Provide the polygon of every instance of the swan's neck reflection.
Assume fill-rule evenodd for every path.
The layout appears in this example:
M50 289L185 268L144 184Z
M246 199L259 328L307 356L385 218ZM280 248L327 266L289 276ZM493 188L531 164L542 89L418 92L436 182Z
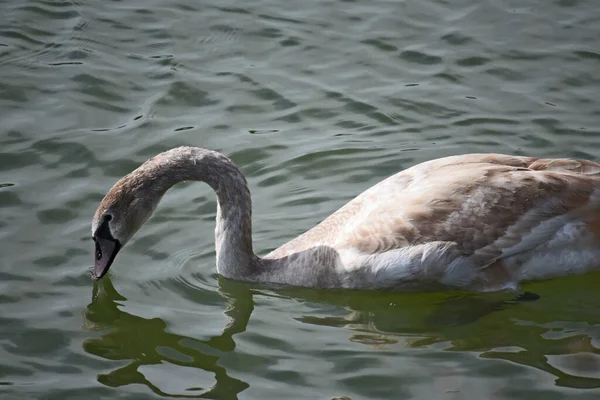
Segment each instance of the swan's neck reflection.
M111 387L117 387L133 384L143 384L159 396L170 397L211 398L237 398L237 394L249 387L247 383L229 376L225 368L219 365L219 352L229 352L235 348L234 335L245 331L254 306L250 289L243 284L224 282L220 285L220 292L227 300L228 305L225 313L230 320L220 334L207 340L201 340L172 333L166 330L167 324L162 319L156 318L147 319L125 312L119 306L127 299L119 294L107 276L102 280L94 283L92 301L85 310L83 318L86 329L103 332L100 337L86 340L83 346L85 351L108 360L125 360L128 364L105 374L98 375L98 382ZM148 380L140 368L160 364L166 364L203 370L214 375L214 383L208 387L194 386L186 388L184 392L175 394L167 393Z

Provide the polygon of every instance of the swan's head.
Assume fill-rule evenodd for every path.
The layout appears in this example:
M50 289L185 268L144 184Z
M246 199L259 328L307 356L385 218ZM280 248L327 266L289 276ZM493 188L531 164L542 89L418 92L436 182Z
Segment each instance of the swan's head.
M159 198L152 196L153 192L136 185L126 176L114 185L101 202L93 218L92 225L92 232L95 245L94 259L95 263L92 275L94 279L101 279L108 271L120 249L125 245L153 213Z

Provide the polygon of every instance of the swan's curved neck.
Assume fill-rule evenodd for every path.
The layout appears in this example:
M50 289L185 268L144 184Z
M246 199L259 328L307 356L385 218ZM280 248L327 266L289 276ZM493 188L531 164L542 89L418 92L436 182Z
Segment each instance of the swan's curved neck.
M220 153L204 149L190 148L184 148L177 151L163 153L147 162L147 172L153 177L149 181L159 199L167 190L178 182L191 180L205 182L216 192L218 204L216 219L215 244L217 263L217 271L223 276L235 279L249 279L257 273L259 258L254 254L252 244L252 212L251 195L245 178L241 172L231 160Z

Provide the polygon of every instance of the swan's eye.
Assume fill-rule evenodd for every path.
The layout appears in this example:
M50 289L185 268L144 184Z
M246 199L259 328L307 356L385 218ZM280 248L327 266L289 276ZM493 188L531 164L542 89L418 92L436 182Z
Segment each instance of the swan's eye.
M107 222L111 220L112 220L112 216L111 214L107 214L103 216L105 217L103 218L105 222Z

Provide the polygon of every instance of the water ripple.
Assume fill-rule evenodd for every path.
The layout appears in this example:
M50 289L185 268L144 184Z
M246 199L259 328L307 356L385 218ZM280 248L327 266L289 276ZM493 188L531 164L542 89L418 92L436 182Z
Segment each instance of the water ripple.
M275 290L220 279L215 271L214 226L216 199L207 185L183 184L168 192L154 216L120 253L107 279L93 283L88 275L94 261L89 221L99 201L113 182L156 153L179 145L203 146L228 153L246 174L253 194L255 248L262 254L310 228L364 189L401 169L435 157L477 151L598 159L600 153L598 51L599 5L591 0L549 2L542 6L501 0L448 2L359 1L290 3L267 0L241 4L232 0L198 2L169 0L93 2L17 0L3 2L0 32L0 173L0 304L4 305L0 325L0 391L8 396L39 398L183 396L279 399L293 392L295 398L437 398L441 397L520 398L593 395L598 387L597 275L532 284L542 301L508 306L495 295L358 293L354 291Z

